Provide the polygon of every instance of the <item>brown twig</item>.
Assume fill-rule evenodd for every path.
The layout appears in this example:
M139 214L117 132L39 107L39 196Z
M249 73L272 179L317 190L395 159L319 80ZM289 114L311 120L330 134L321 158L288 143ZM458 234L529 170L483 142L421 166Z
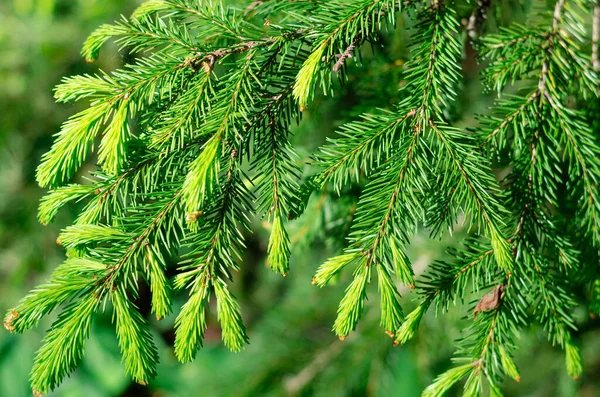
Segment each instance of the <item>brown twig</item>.
M216 49L209 52L197 52L194 57L187 61L189 65L197 69L202 65L207 72L213 71L212 70L216 61L234 53L242 53L258 47L272 44L282 39L288 39L292 40L300 38L306 33L308 32L308 29L296 29L296 30L284 33L280 36L271 36L258 40L243 41L230 47Z
M351 58L352 58L352 54L357 45L360 43L361 39L361 35L360 34L356 36L356 37L343 53L337 55L338 59L334 65L333 67L333 71L335 72L339 72L345 63L346 59Z

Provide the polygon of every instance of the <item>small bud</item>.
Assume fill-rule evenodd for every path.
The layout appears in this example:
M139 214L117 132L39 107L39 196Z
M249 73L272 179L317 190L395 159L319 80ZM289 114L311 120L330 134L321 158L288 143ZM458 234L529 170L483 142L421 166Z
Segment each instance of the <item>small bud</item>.
M306 110L306 106L304 105L300 105L299 110L301 111L299 112L304 112Z
M287 273L283 273L282 275L284 278L287 277Z
M19 313L12 309L6 318L3 325L4 325L5 329L10 332L14 332L15 330L13 323L14 320L19 317Z
M479 302L476 306L474 310L474 318L476 319L478 313L487 311L494 310L499 306L505 287L504 285L499 285L487 294L483 296Z
M137 383L142 386L146 386L148 385L147 382L141 380L140 379Z
M395 338L395 333L391 331L387 330L384 332L391 338Z
M346 337L345 335L340 335L339 338L340 341L344 341Z
M56 238L56 243L57 245L62 246L62 240L60 238L60 236Z
M36 390L33 390L32 395L33 393L33 396L37 397L41 397L43 395L40 391Z
M311 280L312 285L317 285L317 283L315 277L313 276Z
M201 216L203 212L201 211L195 211L197 212L187 213L186 212L185 218L186 216L186 221L191 222L195 222L197 221L199 216Z
M204 70L207 74L211 73L214 67L215 61L216 63L216 56L211 54L207 56L205 61L202 62L202 67L203 65Z

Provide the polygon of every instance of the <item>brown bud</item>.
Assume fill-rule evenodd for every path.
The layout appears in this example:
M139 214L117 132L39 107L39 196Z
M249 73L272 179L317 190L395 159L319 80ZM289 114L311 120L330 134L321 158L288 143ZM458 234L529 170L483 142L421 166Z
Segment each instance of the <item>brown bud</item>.
M15 330L13 323L14 320L19 317L19 313L12 309L9 314L6 318L3 325L4 325L5 329L9 331L10 332L14 332Z
M61 241L60 236L56 238L56 244L62 246L62 239Z
M283 273L282 275L284 278L287 277L287 273Z
M390 338L394 338L395 337L395 333L391 331L387 330L385 332Z
M311 280L312 285L317 285L317 283L315 277L313 276Z
M196 222L199 216L201 216L203 212L201 211L195 211L197 212L187 213L186 212L185 218L186 216L186 221L191 222Z
M216 56L211 54L206 57L206 60L202 62L202 67L203 65L204 70L207 74L212 72L214 65L216 61Z
M479 312L483 312L487 311L494 310L498 307L501 301L502 296L505 289L505 286L501 284L485 295L481 299L474 309L474 319Z
M32 395L33 393L33 396L37 397L41 397L43 395L40 391L36 390L33 390Z
M342 341L344 341L346 337L347 336L342 335L340 337L339 335L339 340Z
M145 381L139 380L137 383L142 386L147 386L147 383Z

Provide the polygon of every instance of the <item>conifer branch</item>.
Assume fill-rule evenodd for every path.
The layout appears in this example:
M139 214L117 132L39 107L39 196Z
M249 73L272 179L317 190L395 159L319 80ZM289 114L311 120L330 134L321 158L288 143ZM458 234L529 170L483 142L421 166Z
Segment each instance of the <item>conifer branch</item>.
M490 80L500 91L507 82L506 76L511 74L522 79L539 67L537 86L525 96L516 96L497 102L496 108L501 110L500 117L483 118L483 145L495 143L495 150L499 152L507 147L515 152L514 168L507 181L511 193L510 206L518 211L512 237L507 240L512 249L512 257L520 262L502 281L502 295L493 301L483 298L474 310L479 311L481 306L489 308L489 303L493 302L493 314L475 322L470 335L461 342L459 357L472 357L476 370L452 377L455 382L468 376L465 386L465 396L480 392L480 382L475 380L479 373L485 373L492 391L496 390L500 381L498 369L518 381L520 377L512 358L511 347L508 343L525 321L526 302L534 303L536 317L545 325L550 341L574 349L572 354L567 352L569 372L580 373L580 365L576 348L570 345L573 321L570 315L572 296L551 276L558 271L548 261L571 262L569 251L564 254L561 247L556 251L560 257L549 259L542 257L546 238L566 248L560 237L544 236L550 230L555 233L546 203L556 203L556 193L552 191L560 183L550 171L559 158L553 146L557 143L556 135L565 134L559 141L564 144L570 162L583 170L583 158L577 152L581 144L568 141L575 136L571 133L574 122L584 131L586 127L575 112L562 106L559 88L565 75L556 46L568 46L561 26L565 1L559 1L555 4L551 17L550 29L544 34L538 27L529 32L522 25L485 40L486 51L494 56L500 51L510 58L499 67L503 68L512 61L513 71L506 70L490 75ZM542 40L542 62L518 61L517 57L536 41L536 36ZM594 174L586 167L587 177L582 176L585 193L590 192L590 186L585 180ZM593 220L593 193L587 215ZM491 351L500 358L500 362L486 357ZM596 144L587 140L586 149L594 148ZM440 391L444 385L440 384L430 390ZM508 138L509 127L514 131L513 138ZM574 72L587 74L583 67ZM573 52L566 50L567 55L576 56ZM505 306L511 307L503 315ZM584 132L583 137L589 137L589 133ZM593 236L594 226L590 225ZM498 68L493 63L491 69ZM474 275L476 280L482 277Z
M69 258L3 318L7 331L22 333L64 305L37 354L30 379L36 394L53 391L80 361L95 312L111 310L126 372L141 385L155 377L158 354L148 322L136 307L143 282L149 286L151 311L160 320L176 310L174 353L182 363L193 360L211 320L208 310L215 309L225 346L239 352L250 339L231 282L241 264L252 219L264 217L271 227L266 256L271 269L284 276L289 272L293 243L318 234L306 224L290 239L286 222L310 211L331 212L336 219L334 246L343 249L317 269L312 282L323 288L350 266L353 276L339 305L333 329L342 340L355 329L364 311L372 277L376 277L381 327L400 345L414 337L428 309L443 315L470 293L481 298L468 308L471 322L456 350L457 366L438 376L423 395L441 396L462 380L466 396L483 394L484 380L496 396L505 375L519 381L520 373L513 359L516 335L534 320L543 325L550 342L564 348L568 373L576 378L582 371L573 310L585 294L572 293L581 284L572 273L597 274L585 256L600 245L600 143L582 103L598 96L598 5L594 4L590 56L584 54L586 35L579 13L586 6L578 0L560 0L540 16L481 37L476 43L483 59L490 61L483 72L483 81L500 96L473 134L455 127L464 42L455 10L443 1L421 2L388 0L258 1L239 10L216 2L202 3L179 0L151 0L142 4L131 17L96 29L81 50L87 61L94 61L107 40L136 55L137 60L113 72L65 78L54 92L57 102L89 101L89 107L69 118L36 172L39 185L52 189L40 204L38 218L46 225L64 205L75 202L85 205L75 223L62 231L57 241L66 248ZM348 58L360 58L363 44L377 42L405 7L413 7L407 18L414 20L409 60L403 68L398 102L389 109L368 111L346 124L314 154L303 184L292 136L293 126L316 94L333 94L335 80L360 71L348 67ZM411 239L422 227L436 238L446 229L454 230L461 219L469 236L442 261L437 260L418 278L408 256ZM486 1L475 4L466 28L471 39L484 28ZM417 307L405 316L399 283L417 291ZM69 183L96 152L98 169L83 183ZM488 154L508 176L499 184L492 175ZM599 284L594 278L589 305L598 314ZM188 298L179 311L173 308L174 294L180 291ZM519 83L520 90L510 96L506 86ZM321 197L309 204L312 193L320 190ZM269 16L265 25L254 21Z
M363 280L366 274L359 271L362 266L369 268L376 265L393 269L392 263L403 263L398 269L398 275L409 274L401 278L412 284L412 270L400 270L409 265L398 245L403 246L425 212L420 197L425 197L429 188L427 172L437 164L427 164L422 156L433 148L423 144L430 136L439 147L438 155L449 160L449 165L445 166L442 175L453 175L446 183L457 185L461 192L455 196L456 188L452 188L452 196L467 201L491 238L495 257L500 266L510 269L511 260L508 251L508 245L502 235L503 226L499 216L503 213L502 207L494 201L486 189L494 185L473 163L462 161L468 157L466 146L462 146L465 139L458 131L438 125L441 111L440 105L444 105L447 99L454 96L452 88L439 86L433 75L442 73L448 76L448 83L456 81L456 55L448 55L447 51L460 51L457 43L446 36L457 23L450 11L435 3L431 9L421 11L421 27L427 31L426 40L416 49L416 57L407 74L416 81L408 83L406 92L410 97L402 105L403 112L388 124L380 124L373 131L369 129L359 130L366 138L344 137L340 145L346 152L342 152L339 148L322 150L328 155L325 162L326 170L316 179L320 182L333 176L337 190L352 174L336 175L336 168L348 160L352 164L358 160L367 166L372 160L360 158L360 151L380 139L381 135L398 133L402 144L393 154L394 161L382 161L372 183L368 185L359 203L351 237L351 245L346 250L347 255L327 262L317 273L314 280L321 286L344 266L357 259L358 263L357 275ZM364 297L364 287L355 287L364 283L354 280L341 303L334 329L341 338L355 327L362 303L359 295ZM356 312L352 312L348 305L358 305ZM439 40L443 35L446 39L443 45ZM349 127L348 131L357 131L357 127ZM390 311L382 307L383 314ZM420 60L428 61L424 66Z

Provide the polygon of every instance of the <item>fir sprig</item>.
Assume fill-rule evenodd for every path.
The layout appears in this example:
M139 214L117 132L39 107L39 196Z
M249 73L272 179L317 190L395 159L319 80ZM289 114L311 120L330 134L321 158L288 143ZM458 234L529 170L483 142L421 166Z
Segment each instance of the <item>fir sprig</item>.
M492 243L494 255L499 266L507 270L512 267L503 231L502 215L507 213L490 193L496 191L495 183L486 171L485 159L473 154L476 145L468 135L446 124L443 110L456 95L454 87L458 82L460 45L456 36L458 23L451 8L436 3L419 11L419 22L416 26L414 56L405 73L410 82L401 90L408 98L399 104L396 114L368 117L345 128L342 138L334 140L322 149L324 155L320 159L325 169L316 179L321 182L333 179L337 191L354 173L357 179L359 166L365 166L366 171L373 174L372 181L367 185L359 202L348 248L343 256L344 260L333 259L327 262L314 279L322 286L330 276L329 266L334 263L336 273L346 264L357 261L357 267L380 266L387 270L378 273L383 277L396 270L400 280L412 284L412 271L402 249L427 213L431 224L454 223L457 213L464 211L472 215L471 222L485 230ZM341 303L334 329L340 337L345 337L356 325L365 293L366 284L355 279L346 292L346 296ZM425 198L435 191L430 181L437 172L440 176L437 183L444 194L450 194L441 207L438 200L428 207ZM381 311L384 317L395 312L397 318L392 323L399 324L403 321L398 299L383 299ZM373 144L379 149L369 151L368 157L361 158L361 151L367 152ZM383 290L384 296L396 296L395 292ZM355 274L363 279L366 273L357 269ZM380 281L380 288L388 283ZM453 208L447 216L448 207ZM392 334L397 330L388 329ZM444 76L443 80L434 76Z
M476 281L475 292L481 286L500 283L500 288L481 298L474 311L475 315L480 311L488 312L475 321L470 332L460 343L458 358L471 364L468 371L449 370L428 389L433 396L439 394L451 383L467 378L463 395L479 394L481 387L481 378L486 377L492 393L498 394L502 372L518 381L520 376L512 357L512 341L520 328L529 324L526 307L536 307L532 314L544 325L551 343L562 345L567 351L567 366L570 374L576 377L581 369L577 347L572 342L574 326L572 317L573 295L559 280L567 269L577 263L578 253L569 241L556 227L552 206L559 206L559 188L565 184L557 170L564 161L572 172L580 175L585 203L579 207L585 212L586 233L594 242L596 198L589 181L596 179L594 161L581 156L581 149L596 151L597 145L581 115L564 105L564 96L572 78L584 82L595 78L589 71L585 61L577 60L569 67L563 57L580 58L573 46L573 38L582 40L580 22L562 30L563 21L577 22L576 7L566 7L565 1L559 0L549 16L543 16L535 27L516 25L497 35L488 36L482 40L483 55L494 60L486 74L487 83L501 92L508 83L537 76L538 81L522 95L505 97L499 100L493 110L496 114L482 118L482 145L488 146L500 155L509 151L513 169L506 181L510 195L507 206L514 211L514 232L508 240L514 260L518 265L502 279L488 270L466 275ZM426 283L426 300L430 296L437 297L443 284L459 287L458 296L469 286L454 282L455 278L434 268L427 276L435 284ZM528 56L535 48L541 48L538 56ZM574 124L582 132L575 139ZM469 264L458 269L477 269ZM579 137L587 143L575 142Z
M572 313L578 299L568 281L580 268L598 275L583 259L583 251L596 251L600 240L600 144L587 114L575 105L598 96L597 37L592 40L593 58L584 54L586 31L580 15L587 5L577 0L559 0L550 11L536 11L536 18L481 37L476 46L482 59L490 61L483 72L483 82L500 96L488 114L481 117L475 134L457 127L453 109L462 85L461 64L465 39L454 4L443 2L362 0L257 2L240 9L213 2L150 0L141 5L131 17L95 30L81 52L90 63L109 39L138 57L114 72L65 78L55 91L57 102L90 101L89 107L68 119L36 172L39 185L52 189L40 204L38 219L47 225L68 202L86 203L75 223L62 231L57 241L67 249L69 258L5 316L4 327L20 333L36 325L42 317L64 305L37 354L30 379L35 393L52 392L80 361L95 312L111 310L127 374L142 385L154 378L159 357L148 323L135 305L143 282L151 291L151 309L159 321L175 311L175 356L182 362L192 361L202 343L214 307L226 347L239 352L248 341L243 312L230 287L241 262L252 217L265 217L271 229L267 249L268 265L284 277L290 270L292 238L285 223L308 210L311 193L322 191L318 206L331 197L359 191L339 232L348 238L341 252L318 267L312 282L323 288L350 266L354 274L339 305L333 330L342 340L355 329L364 311L372 277L376 277L382 326L398 345L410 342L428 308L441 315L473 294L478 298L470 307L470 325L457 345L456 366L438 376L423 395L439 396L464 379L464 395L479 395L487 382L492 395L499 395L503 377L521 379L514 357L516 335L534 320L542 324L551 343L565 349L568 374L577 378L582 369ZM403 10L413 22L409 62L403 68L398 102L390 108L373 110L344 125L312 157L312 174L302 183L291 130L319 93L332 94L336 77L347 78L351 58L361 59L364 43L378 43L382 32L394 26ZM471 235L443 261L436 261L417 278L406 252L413 236L424 227L436 238L462 221ZM417 290L417 307L405 316L399 283ZM83 183L65 184L78 174L94 152L99 168ZM591 291L590 310L598 314L598 277ZM492 159L508 175L499 185L491 171ZM188 298L180 309L173 307L173 295L180 292ZM583 227L570 236L567 218ZM521 90L508 92L513 83Z

